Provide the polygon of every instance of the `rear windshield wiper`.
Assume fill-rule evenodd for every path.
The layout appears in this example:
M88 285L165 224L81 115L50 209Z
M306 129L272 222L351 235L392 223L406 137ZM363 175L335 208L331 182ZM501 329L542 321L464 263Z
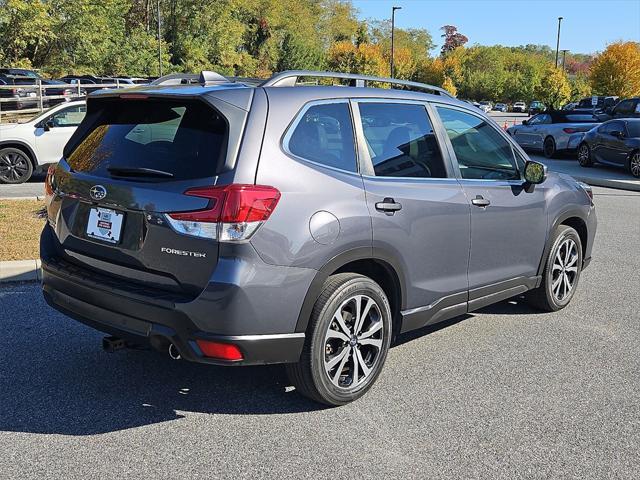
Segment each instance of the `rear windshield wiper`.
M140 167L111 166L107 168L110 174L117 176L126 176L149 177L159 177L170 178L174 177L174 174L164 171L150 168Z

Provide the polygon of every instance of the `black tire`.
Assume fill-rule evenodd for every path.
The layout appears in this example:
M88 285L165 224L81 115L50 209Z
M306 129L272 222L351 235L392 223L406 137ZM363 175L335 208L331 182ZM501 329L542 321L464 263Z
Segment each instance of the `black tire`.
M577 156L579 164L582 167L588 168L593 166L593 161L591 155L590 149L587 143L584 142L579 145L577 152Z
M5 148L0 150L0 182L10 184L18 184L23 183L29 180L33 173L33 165L30 159L26 153L19 149L13 148Z
M640 178L640 151L636 150L629 155L627 162L627 170L632 176L636 178Z
M556 146L554 138L550 136L549 136L545 138L543 146L543 152L546 158L553 158L556 153Z
M375 382L383 367L389 347L392 333L391 312L386 295L378 284L366 276L350 273L340 273L328 278L314 306L307 331L305 343L299 362L286 366L289 379L301 394L317 402L332 406L343 405L355 400L365 394ZM370 317L364 319L360 331L364 331L365 326L370 327L366 334L375 328L376 332L368 337L369 342L374 341L380 343L380 348L364 344L365 339L351 337L349 342L328 336L344 332L333 316L339 312L345 327L353 326L354 318L349 316L347 310L355 308L355 298L360 298L367 302L371 299L376 305L369 308ZM341 361L328 370L327 365L341 357ZM356 379L358 383L354 385L354 370ZM334 385L331 377L338 380ZM365 362L363 367L359 359ZM368 358L372 363L365 363ZM363 305L361 312L366 311ZM370 369L367 374L365 367Z
M545 261L542 282L539 287L529 292L526 296L527 301L534 307L547 312L557 311L567 306L573 297L578 286L582 265L582 246L580 237L574 228L564 225L560 225L550 240L551 247ZM567 245L573 244L575 251L575 262L571 261L566 262L566 270L557 268L557 255L563 256L561 250ZM566 275L571 287L568 291L564 290L562 275ZM558 294L554 293L557 287L558 280L560 282ZM575 272L569 270L575 265ZM564 291L564 295L559 295Z

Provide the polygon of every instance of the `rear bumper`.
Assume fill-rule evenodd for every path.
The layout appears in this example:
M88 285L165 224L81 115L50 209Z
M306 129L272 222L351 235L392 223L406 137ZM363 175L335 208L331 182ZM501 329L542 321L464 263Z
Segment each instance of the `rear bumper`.
M183 358L191 361L221 365L248 365L297 362L305 341L304 333L295 333L296 325L305 295L317 271L310 269L275 266L264 263L249 244L234 246L232 250L220 256L217 266L207 286L197 298L187 300L176 293L154 290L144 285L124 281L75 263L56 250L60 249L48 224L41 237L42 281L43 294L49 305L68 316L101 331L136 343L168 348L168 342L175 344ZM241 351L244 359L238 361L227 361L205 357L195 342L199 339L235 344Z
M99 331L139 344L158 346L173 343L185 360L218 365L252 365L296 362L299 358L305 339L304 333L269 334L255 335L220 335L197 330L189 319L184 317L174 310L157 305L134 303L122 297L102 291L97 291L88 286L76 283L45 266L43 262L43 295L49 305L64 314ZM243 353L243 360L231 361L208 358L203 355L196 343L198 339L235 344ZM97 304L113 304L118 310L106 308ZM72 290L73 294L64 293ZM130 313L135 310L136 316Z

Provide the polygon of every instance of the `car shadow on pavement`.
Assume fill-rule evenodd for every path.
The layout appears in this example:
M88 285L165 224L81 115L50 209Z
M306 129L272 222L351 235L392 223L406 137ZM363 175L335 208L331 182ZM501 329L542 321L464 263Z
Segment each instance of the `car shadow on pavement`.
M283 366L239 367L219 367L172 360L167 356L151 350L123 350L108 354L101 349L102 335L46 307L36 287L29 287L30 292L23 292L25 302L16 302L0 314L0 323L6 332L0 340L0 431L72 435L90 435L110 432L180 419L188 412L211 414L281 414L314 411L324 407L301 396L289 386Z
M289 385L283 366L239 367L219 367L172 360L161 353L149 350L124 350L108 354L101 349L101 334L52 310L45 305L38 288L32 284L0 296L5 309L0 316L4 334L0 339L0 431L72 435L94 435L181 419L186 413L259 415L307 412L324 408L300 395ZM472 316L465 315L451 320L402 335L397 345L455 324ZM489 313L532 313L528 308L503 302L483 310Z

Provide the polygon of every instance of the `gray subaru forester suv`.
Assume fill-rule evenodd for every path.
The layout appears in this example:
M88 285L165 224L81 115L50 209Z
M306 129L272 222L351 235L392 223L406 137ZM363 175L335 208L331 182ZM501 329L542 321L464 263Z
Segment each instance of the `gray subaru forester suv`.
M204 71L199 84L103 91L89 95L86 117L66 146L60 164L50 169L46 181L48 220L41 237L44 298L54 308L109 335L102 344L108 349L146 345L185 360L220 365L286 364L290 379L300 393L328 405L342 405L363 395L379 376L393 337L521 294L543 311L565 308L575 293L582 270L589 262L597 225L591 189L567 176L547 172L543 165L529 160L523 150L488 117L438 88L417 83L347 74L295 71L278 74L258 86L233 82Z

